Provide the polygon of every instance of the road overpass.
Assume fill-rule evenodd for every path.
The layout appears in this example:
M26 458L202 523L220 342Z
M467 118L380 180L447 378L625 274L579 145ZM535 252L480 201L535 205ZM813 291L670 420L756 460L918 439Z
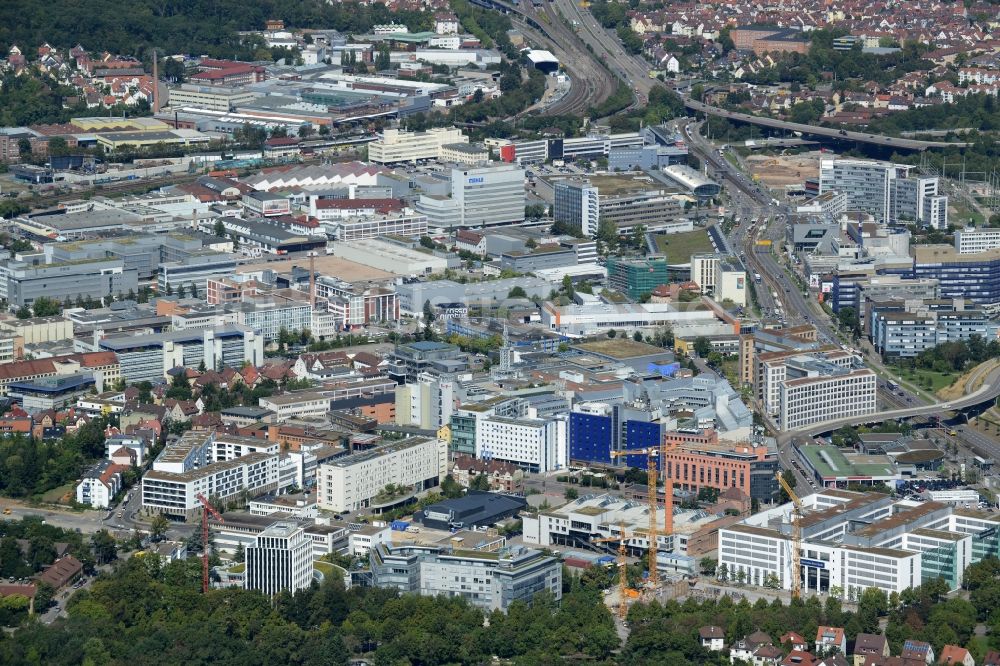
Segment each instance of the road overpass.
M967 147L972 144L964 142L931 141L892 137L882 135L815 126L731 111L699 102L685 97L685 105L688 109L731 120L753 124L760 126L847 141L853 141L907 150L924 150L932 148Z
M982 378L982 385L971 393L958 399L897 410L881 411L866 415L817 423L779 433L777 439L780 447L796 438L806 438L833 431L845 426L855 426L880 423L888 420L940 414L972 407L997 398L1000 394L1000 368L988 368L984 367L973 372L967 381L967 385L973 385Z

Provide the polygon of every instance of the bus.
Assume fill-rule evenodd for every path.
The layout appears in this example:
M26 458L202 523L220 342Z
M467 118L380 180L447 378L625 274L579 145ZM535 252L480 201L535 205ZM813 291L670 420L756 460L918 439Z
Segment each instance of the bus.
M899 388L899 383L893 380L888 380L886 383L888 389L893 392L897 391Z
M760 284L762 281L762 277L758 272L754 272L754 279L757 284Z

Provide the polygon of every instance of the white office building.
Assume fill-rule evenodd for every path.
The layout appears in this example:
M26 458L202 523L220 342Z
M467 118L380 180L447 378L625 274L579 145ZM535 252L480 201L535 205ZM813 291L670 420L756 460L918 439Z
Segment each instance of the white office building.
M738 306L747 306L746 270L736 259L726 257L716 263L713 293L714 299L719 302L729 301Z
M434 438L415 437L395 442L367 451L356 453L319 466L317 474L318 501L320 509L337 512L352 511L364 508L386 508L400 504L416 493L437 486L447 472L447 442ZM409 489L404 495L387 495L383 492L389 485Z
M454 168L451 172L451 195L461 212L461 227L483 227L519 223L524 221L525 195L525 170L518 166L509 164L487 166Z
M875 413L877 377L874 372L864 367L860 357L843 351L829 351L810 353L782 353L762 354L756 372L756 389L768 414L774 416L781 430L790 430L815 423Z
M443 146L451 144L468 143L469 139L458 128L432 128L422 132L413 132L395 129L386 129L380 135L379 139L368 145L368 154L369 160L376 163L385 164L435 159L440 157Z
M713 291L715 286L717 268L722 255L715 253L697 253L690 256L690 280L698 284L703 293L709 293Z
M991 250L1000 247L1000 227L978 228L971 227L954 232L954 244L956 251L960 254L972 254Z
M803 498L801 558L798 573L792 570L792 522L793 504L789 503L754 514L739 523L719 530L719 565L729 580L743 580L756 587L775 580L780 589L791 590L795 574L804 595L834 592L850 599L871 586L890 594L912 588L930 580L943 578L951 589L959 589L966 566L998 553L1000 514L950 506L940 502L898 501L887 495L873 492L862 493L836 489L826 489Z
M779 426L781 430L791 430L807 425L845 418L874 414L877 410L876 398L877 376L870 368L849 369L820 367L823 363L809 362L810 369L803 367L804 375L783 382L779 389Z
M313 548L312 541L305 533L305 528L294 522L276 522L261 532L256 538L254 543L245 550L246 563L245 578L245 587L272 596L281 592L294 592L309 587L312 580L313 564Z
M477 421L476 456L482 459L506 461L530 472L542 473L566 467L566 421L555 419L510 418L498 416L493 416Z
M260 407L274 412L276 422L282 422L291 419L323 416L330 411L330 399L324 392L302 391L298 391L258 399Z
M935 177L910 177L911 166L879 161L835 158L822 160L820 167L820 195L830 192L842 192L847 198L846 211L870 213L878 221L911 221L937 229L947 228L947 197L939 194L939 179Z

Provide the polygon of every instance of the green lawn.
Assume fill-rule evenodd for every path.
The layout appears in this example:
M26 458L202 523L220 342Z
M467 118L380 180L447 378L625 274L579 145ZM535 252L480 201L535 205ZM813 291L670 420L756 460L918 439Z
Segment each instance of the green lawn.
M51 490L45 493L41 496L41 501L44 503L54 504L63 503L62 498L68 493L75 499L75 483L70 483Z
M952 385L958 378L961 373L941 373L928 370L915 370L917 371L905 370L901 371L897 369L893 368L893 373L898 374L905 380L913 383L924 389L933 393L940 389Z
M685 264L690 262L690 256L695 253L712 252L714 249L707 231L702 228L689 232L674 234L658 234L654 236L658 252L666 256L668 263L673 264Z
M339 577L346 573L346 570L334 564L323 561L314 561L314 568L322 573L325 578Z

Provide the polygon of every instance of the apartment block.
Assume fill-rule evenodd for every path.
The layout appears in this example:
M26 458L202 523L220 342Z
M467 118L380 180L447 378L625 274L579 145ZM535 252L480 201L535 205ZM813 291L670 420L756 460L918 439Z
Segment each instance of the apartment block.
M357 453L320 465L317 474L318 503L321 509L338 512L368 508L376 510L391 508L408 499L415 493L436 486L447 472L447 442L434 438L414 437L384 445L371 450ZM388 485L411 489L404 496L380 496Z
M279 491L279 444L258 439L191 431L174 443L167 446L154 461L151 469L142 477L142 511L147 515L162 513L186 519L196 518L200 514L201 506L197 496L214 497L223 502L244 492L253 495Z

